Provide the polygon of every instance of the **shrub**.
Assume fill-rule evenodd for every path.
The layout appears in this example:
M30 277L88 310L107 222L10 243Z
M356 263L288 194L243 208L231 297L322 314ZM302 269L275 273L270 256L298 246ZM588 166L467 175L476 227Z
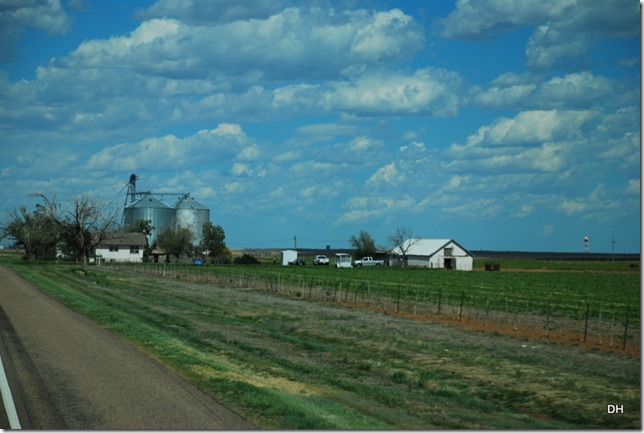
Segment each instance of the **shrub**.
M234 264L247 265L259 265L260 263L256 258L251 255L245 253L240 257L238 257L234 259Z

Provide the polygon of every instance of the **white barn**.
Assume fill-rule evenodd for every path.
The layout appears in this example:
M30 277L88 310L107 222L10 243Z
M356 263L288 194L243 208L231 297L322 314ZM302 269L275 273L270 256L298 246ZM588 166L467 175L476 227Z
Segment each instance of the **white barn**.
M450 239L408 239L403 243L402 248L406 253L407 266L415 266L422 267L451 269L469 271L473 270L473 255L454 240ZM393 263L402 261L402 251L400 247L397 247L390 252L395 256Z
M96 248L95 252L97 260L111 262L142 262L144 250L147 244L146 236L141 233L119 233L101 242Z

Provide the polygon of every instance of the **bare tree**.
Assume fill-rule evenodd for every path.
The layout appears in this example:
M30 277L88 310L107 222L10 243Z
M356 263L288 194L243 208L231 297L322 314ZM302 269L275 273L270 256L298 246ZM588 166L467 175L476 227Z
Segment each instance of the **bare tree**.
M71 254L75 255L82 266L86 266L88 258L98 244L109 237L116 229L118 212L114 210L105 212L98 200L92 199L86 194L73 197L69 207L63 208L52 199L40 193L32 194L43 201L43 207L60 231L62 240Z
M416 239L411 228L397 228L394 234L390 235L388 239L391 245L393 245L393 250L398 256L402 266L405 267L407 263L407 254L410 248L416 243L418 239Z

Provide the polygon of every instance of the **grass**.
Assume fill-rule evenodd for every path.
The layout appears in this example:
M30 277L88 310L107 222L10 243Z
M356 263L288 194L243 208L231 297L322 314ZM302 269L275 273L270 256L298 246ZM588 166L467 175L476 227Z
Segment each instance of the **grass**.
M294 429L443 429L640 428L640 358L469 331L446 325L411 321L375 312L310 302L305 299L277 296L250 288L240 289L90 268L81 274L77 266L48 264L27 265L2 257L5 262L58 299L132 341L189 380L265 428ZM624 404L624 414L607 414L608 404Z

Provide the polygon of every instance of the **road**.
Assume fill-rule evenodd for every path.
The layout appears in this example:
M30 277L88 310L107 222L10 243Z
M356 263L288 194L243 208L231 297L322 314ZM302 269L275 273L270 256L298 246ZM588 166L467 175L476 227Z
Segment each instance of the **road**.
M0 265L0 355L5 368L22 429L144 429L148 430L169 429L177 430L250 429L258 428L126 341L54 300L7 268ZM0 413L1 428L7 428L6 415Z

